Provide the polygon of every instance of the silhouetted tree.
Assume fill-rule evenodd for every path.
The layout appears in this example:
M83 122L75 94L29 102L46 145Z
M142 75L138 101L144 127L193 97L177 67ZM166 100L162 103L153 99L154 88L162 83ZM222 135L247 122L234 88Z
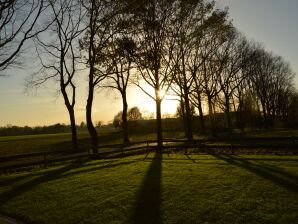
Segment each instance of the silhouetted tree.
M139 109L138 107L132 107L128 112L128 120L131 121L136 121L141 120L143 119L142 114Z
M106 78L109 73L108 68L109 70L110 66L106 64L106 56L109 42L115 32L118 31L110 29L115 21L116 16L119 12L117 5L118 1L106 0L107 1L101 0L91 0L89 1L83 1L83 4L86 9L88 13L88 17L87 28L85 35L80 41L81 48L86 54L86 63L89 70L88 77L88 95L86 107L86 118L87 126L89 133L91 137L93 152L96 153L98 152L98 141L97 132L93 124L92 119L92 108L94 96L94 90L97 85Z
M246 41L240 33L231 27L230 32L227 33L226 37L226 41L221 47L217 49L215 56L219 63L223 65L223 68L221 72L218 77L220 89L223 96L223 102L219 96L220 101L219 103L224 106L224 111L226 115L228 131L232 131L231 115L230 110L231 112L231 106L233 94L235 90L240 84L244 78L245 78L241 72L242 66L244 62L247 45Z
M184 130L185 134L185 137L189 139L187 135L187 124L186 113L186 109L183 101L180 101L177 107L175 117L182 119L183 123ZM192 119L195 115L195 106L192 104L190 104L190 115L191 121L192 123Z
M113 125L118 128L118 127L122 127L122 116L123 112L121 111L119 111L114 117L113 121Z
M135 48L135 44L132 39L125 35L126 36L119 36L116 40L112 39L110 42L110 46L107 63L109 63L111 67L110 69L112 74L108 75L105 82L100 86L107 87L112 89L116 89L121 94L123 110L122 115L123 138L124 144L129 142L128 132L127 113L128 108L127 95L127 90L129 83L132 67Z
M17 66L21 64L21 62L17 60L25 43L31 38L47 29L47 25L41 26L37 29L37 24L38 24L43 13L47 9L48 5L45 0L3 0L0 4L0 72L1 72L13 65ZM0 77L5 74L0 73Z
M49 80L57 80L60 85L60 91L63 97L65 105L69 113L71 128L73 149L78 150L77 134L74 109L76 100L76 87L74 83L74 78L77 72L79 53L77 50L77 43L78 39L84 30L85 28L82 24L85 14L86 14L79 1L69 0L64 1L50 1L51 15L54 21L49 28L49 31L40 35L36 35L34 40L36 45L36 49L41 65L41 69L34 75L33 75L29 81L29 85L37 86L42 84Z
M176 33L177 37L176 39L177 45L173 51L178 55L175 57L178 61L174 77L174 81L178 88L173 87L181 99L183 103L185 110L186 137L190 140L193 138L192 133L191 110L190 103L194 101L197 106L200 114L201 122L201 128L204 133L205 128L202 107L202 89L199 74L198 74L204 60L201 53L202 49L202 45L204 38L208 38L208 33L211 27L221 27L226 21L226 11L216 10L214 2L210 2L206 3L200 0L194 1L190 1L178 1L177 16L176 14L177 22L176 27L177 31Z
M137 21L134 39L137 41L138 52L135 58L135 62L137 66L140 77L143 82L140 82L140 79L136 80L135 84L142 90L152 99L156 102L156 106L157 136L158 148L160 151L162 147L162 135L161 104L166 92L167 92L172 82L172 77L173 69L172 65L173 61L173 48L175 43L173 37L176 27L173 26L173 17L174 1L161 0L157 1L153 0L154 1L139 1L137 5L132 5L132 12L135 16L135 21ZM144 82L154 90L154 95L152 95L142 87Z
M249 78L252 84L253 91L256 95L260 104L261 110L263 115L266 128L274 127L274 122L277 118L278 112L282 106L280 103L284 101L284 97L289 93L292 88L293 81L294 75L288 63L285 62L280 56L276 56L266 51L262 47L256 46L251 52L251 67L248 68Z
M143 116L138 107L132 107L132 108L128 110L127 117L127 121L133 123L140 120L143 120ZM122 127L123 129L123 111L119 111L114 117L113 121L113 125L116 127Z
M297 127L298 123L298 94L297 90L291 90L293 91L289 94L288 101L288 106L286 112L287 110L287 124L289 127L293 127L293 128Z
M197 70L198 75L196 76L197 82L199 81L200 90L198 91L203 91L203 94L206 95L209 114L209 119L211 123L211 130L213 135L216 136L216 124L214 115L216 112L216 99L221 90L219 84L219 77L224 67L224 63L216 58L216 52L226 41L225 35L226 36L230 29L230 24L226 20L227 15L225 11L216 11L213 15L212 19L207 23L208 27L205 32L206 32L205 36L201 43L200 56L202 60L201 65L198 71ZM199 92L197 95L201 94Z

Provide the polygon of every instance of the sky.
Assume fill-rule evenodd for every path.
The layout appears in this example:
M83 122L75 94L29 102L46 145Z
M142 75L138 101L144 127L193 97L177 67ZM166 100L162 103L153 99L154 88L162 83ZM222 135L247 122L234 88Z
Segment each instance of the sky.
M217 0L217 6L221 8L229 7L230 18L235 26L250 40L254 40L263 43L267 50L271 51L281 56L290 63L294 72L298 73L298 0ZM26 91L24 86L26 78L33 72L34 58L28 58L24 69L11 69L8 76L4 78L0 78L0 126L13 125L23 126L27 125L29 126L48 125L58 123L69 123L68 114L62 98L57 92L58 87L56 83L49 83L36 90ZM111 121L116 113L121 110L121 99L119 93L108 90L96 90L96 94L94 99L93 116L94 121L102 121L107 122ZM155 111L154 102L139 90L135 88L130 88L128 92L128 100L129 107L138 106L143 114L149 114ZM78 124L85 120L85 108L87 96L87 87L86 76L83 71L80 75L85 82L81 81L78 90L78 97L76 107L76 118ZM162 109L163 113L175 113L177 102L172 100L165 100L162 105ZM298 89L298 77L296 76L295 84Z

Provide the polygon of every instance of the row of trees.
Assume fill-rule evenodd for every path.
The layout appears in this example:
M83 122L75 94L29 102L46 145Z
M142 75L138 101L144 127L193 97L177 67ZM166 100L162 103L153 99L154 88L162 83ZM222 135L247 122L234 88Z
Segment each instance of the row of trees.
M250 42L236 30L228 19L228 11L217 9L214 2L199 0L143 0L139 1L97 0L27 0L24 4L28 7L27 15L14 16L20 9L21 0L7 1L1 7L1 27L0 50L10 53L0 60L2 70L17 60L14 49L6 51L5 44L22 47L24 41L32 39L41 65L40 71L32 76L29 83L30 86L38 86L49 80L57 80L70 117L72 132L73 149L78 149L74 110L76 99L76 89L75 78L83 68L88 70L88 94L86 108L86 124L92 140L93 150L97 153L98 143L97 133L92 120L92 111L94 92L97 87L117 89L122 98L123 106L122 117L124 132L124 141L128 142L127 125L128 101L126 93L130 84L136 85L156 102L157 139L159 148L162 147L161 105L166 93L178 96L183 113L186 136L190 141L193 137L192 117L193 105L199 111L201 130L206 131L204 108L208 108L208 113L211 123L211 132L216 135L215 113L225 111L228 130L232 131L231 112L237 113L238 127L243 128L247 110L257 110L263 115L265 127L272 127L276 119L288 119L297 106L297 95L293 86L294 74L289 65L282 58L267 51L258 43ZM143 85L150 86L154 91L154 95L147 92ZM29 19L19 19L31 25L25 25L21 22L13 22L22 17ZM22 36L18 37L18 30L13 27L18 26Z
M60 123L48 126L41 126L33 127L25 126L23 127L8 125L5 127L0 127L0 135L3 136L8 136L27 135L46 134L65 133L70 131L70 127L69 125L59 124ZM79 129L81 129L81 127L76 127Z

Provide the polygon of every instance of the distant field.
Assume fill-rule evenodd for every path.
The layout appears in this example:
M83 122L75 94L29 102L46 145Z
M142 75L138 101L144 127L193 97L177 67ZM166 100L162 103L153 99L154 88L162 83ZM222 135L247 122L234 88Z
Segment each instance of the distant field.
M149 223L182 223L243 224L247 223L290 224L298 223L298 156L232 156L190 155L174 154L159 156L152 153L144 161L144 155L118 159L76 163L62 165L46 169L0 176L0 212L34 223L60 224L77 223L87 224L94 223L126 223L130 224Z
M58 134L28 135L20 136L16 136L0 137L0 156L35 152L52 151L58 151L71 150L71 133L60 133ZM290 137L294 136L298 137L298 130L277 130L275 131L259 131L249 132L244 135L247 137ZM99 141L100 145L109 144L115 144L122 143L122 132L99 132ZM156 139L156 133L141 133L130 135L130 141L137 141L152 140ZM78 134L79 142L79 146L82 148L86 148L91 147L90 143L89 134L86 132ZM165 132L164 135L165 138L181 138L185 135L181 132ZM257 142L240 142L238 143L252 144L259 143ZM204 136L195 135L196 138L201 138ZM261 144L272 144L271 142L263 143ZM237 137L238 136L237 131L234 135ZM226 138L229 145L229 138ZM221 136L219 133L219 137Z
M269 130L267 131L261 130L248 132L247 136L250 137L294 137L298 137L298 130L278 129L277 129L273 131Z
M58 134L29 135L21 136L16 136L0 137L0 156L12 155L17 154L37 152L50 151L56 151L71 150L71 133L60 133ZM99 133L99 145L110 144L115 144L122 143L122 132L107 132L105 133ZM130 136L130 141L140 141L156 139L156 134L154 133L145 134L139 133L141 134L134 134ZM90 142L89 133L79 133L78 137L79 139L79 147L84 148L91 147ZM164 133L164 137L171 137L171 138L184 136L183 134L175 132L169 133Z
M70 133L61 133L57 134L34 135L16 136L0 137L0 156L7 155L26 153L46 151L57 150L66 150L71 148L71 137ZM79 137L81 145L88 143L86 140L88 137L87 133L80 133Z

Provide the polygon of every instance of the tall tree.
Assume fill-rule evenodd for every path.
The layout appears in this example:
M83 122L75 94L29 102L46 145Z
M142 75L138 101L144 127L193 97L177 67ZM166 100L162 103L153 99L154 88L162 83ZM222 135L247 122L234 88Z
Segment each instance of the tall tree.
M217 49L215 56L219 64L223 64L223 68L220 73L218 77L220 87L223 98L223 102L218 102L224 106L224 111L226 115L227 125L229 131L232 131L231 116L231 103L233 94L236 89L241 83L244 78L243 73L241 73L241 69L244 62L247 45L247 42L237 30L231 27L230 32L227 33L226 37L226 41L221 47Z
M197 72L196 78L200 83L200 88L203 92L207 99L208 110L209 114L209 118L211 125L211 130L213 135L216 136L216 125L214 116L216 111L215 102L218 95L220 91L219 82L218 78L224 68L224 64L219 62L216 58L216 51L224 44L226 40L225 36L228 31L229 33L230 25L226 20L227 15L225 11L216 11L212 14L215 15L205 24L209 27L205 31L204 38L201 43L200 56L202 60L201 65Z
M274 127L274 122L276 118L278 110L281 105L278 103L283 102L284 93L289 92L292 87L293 80L294 74L289 65L280 56L276 56L271 53L264 50L264 49L257 46L257 47L251 51L252 57L252 61L253 67L249 69L249 79L251 80L254 93L255 93L260 103L264 119L264 124L266 128Z
M117 90L121 94L122 100L122 105L123 109L121 114L122 118L123 138L124 143L129 143L128 128L128 121L127 116L128 112L127 91L131 74L131 73L135 48L135 44L133 40L126 36L121 36L115 40L113 38L110 43L110 48L107 62L111 68L111 74L107 75L106 81L100 86L105 87L111 88Z
M115 30L113 31L110 29L115 21L116 16L119 12L118 5L119 1L105 0L92 0L90 1L83 1L83 4L86 9L88 13L88 17L87 28L84 38L82 38L80 42L81 48L86 54L86 64L89 70L88 75L88 94L86 108L86 118L87 128L91 137L93 152L96 153L98 152L98 139L97 132L94 126L92 119L92 110L94 95L94 90L97 85L106 78L107 74L109 74L109 71L107 71L106 58L109 40L113 37Z
M77 59L79 58L78 45L78 39L84 30L85 28L82 23L86 13L83 9L79 1L73 0L69 0L63 1L59 0L57 1L50 1L51 16L54 22L52 24L49 28L48 32L35 36L34 41L36 45L36 49L41 65L41 69L34 75L33 75L29 81L29 85L38 86L50 80L58 80L60 87L60 91L63 97L65 105L68 111L70 120L72 136L72 146L74 150L78 150L78 144L75 117L76 88L74 80L77 73L78 65Z
M183 104L185 108L186 130L186 135L189 140L192 140L192 134L191 109L190 105L192 100L198 107L201 120L201 128L204 132L205 127L202 109L202 99L201 92L202 94L201 81L198 73L205 59L202 53L202 45L204 41L204 38L208 38L208 31L213 29L211 28L223 26L226 21L227 12L215 9L215 2L206 2L199 0L195 1L191 0L187 1L177 1L178 3L176 18L177 18L176 30L177 40L177 46L174 51L178 56L178 61L175 74L175 84L180 87L178 88L179 96L183 98ZM193 100L195 97L197 100Z
M175 28L173 22L173 17L174 1L160 0L152 0L150 1L141 1L132 7L135 17L135 21L137 21L135 34L135 38L138 48L138 53L135 59L139 74L143 81L154 90L154 94L152 95L146 91L141 82L137 81L136 83L149 97L155 101L156 105L157 137L158 147L160 151L162 147L162 138L161 103L172 82L173 64L174 63L173 56L173 48L175 44L173 35Z

